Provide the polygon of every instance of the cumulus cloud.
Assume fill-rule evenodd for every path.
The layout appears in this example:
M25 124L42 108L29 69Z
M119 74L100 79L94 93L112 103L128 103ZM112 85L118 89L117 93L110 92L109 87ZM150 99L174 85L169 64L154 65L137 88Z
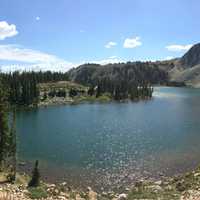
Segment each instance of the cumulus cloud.
M14 24L10 24L10 25L5 21L0 21L0 40L3 40L8 37L12 37L18 34L18 30L17 32L16 27Z
M0 60L8 60L26 62L31 63L48 62L54 62L58 60L58 59L56 56L45 53L38 51L30 49L22 48L21 46L15 45L0 45Z
M38 17L37 15L36 20L39 21L40 19L39 15Z
M87 63L95 63L99 64L104 65L111 63L116 63L125 62L125 60L121 59L116 56L111 56L107 58L98 60L93 60L76 62L76 63L69 62L58 57L54 55L35 50L24 48L22 46L16 45L0 45L0 60L3 64L6 60L7 61L14 64L6 64L0 65L0 71L6 72L19 71L32 71L30 70L38 71L42 70L43 71L51 70L52 71L60 71L65 72L74 67L76 67L82 64Z
M102 65L110 64L119 63L125 62L126 61L122 59L117 57L118 56L113 56L100 60L96 60L88 62L84 62L87 63L94 63Z
M175 45L170 45L165 47L170 51L178 52L182 51L186 51L190 49L193 45L192 44L186 45L181 45L173 44Z
M21 71L19 72L28 71L45 71L62 72L66 72L70 69L74 67L78 66L71 63L67 63L60 65L62 64L53 64L43 63L40 63L36 64L20 64L2 65L0 67L0 71L7 72Z
M112 41L108 42L105 46L105 48L111 48L117 45L117 43Z
M83 64L88 63L93 63L102 65L118 63L127 62L124 60L116 57L116 56L112 56L104 59L98 60L83 61L75 63L65 62L67 61L60 63L61 62L55 63L42 63L30 64L32 63L26 64L20 64L2 65L0 67L0 71L6 72L23 71L49 71L47 70L53 71L57 71L66 72L70 69L74 67L77 67Z
M69 68L73 67L73 64L57 57L57 56L31 49L27 49L17 45L0 45L0 60L5 61L10 61L23 63L25 64L17 65L13 65L10 67L16 68L20 68L21 65L22 69L24 66L28 68L29 67L36 68L41 68L45 70L49 70L56 71L54 70L59 71L58 69L63 68L66 72ZM3 71L3 66L2 69Z
M125 39L123 47L126 48L135 48L142 45L142 42L140 41L140 37L137 37L133 38L127 38Z

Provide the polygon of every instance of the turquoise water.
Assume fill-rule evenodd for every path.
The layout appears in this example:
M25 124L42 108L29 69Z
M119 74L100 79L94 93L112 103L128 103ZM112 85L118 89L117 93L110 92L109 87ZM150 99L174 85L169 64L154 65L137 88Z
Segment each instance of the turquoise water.
M17 123L19 154L19 159L31 163L37 158L40 162L40 167L43 176L50 180L65 180L70 184L77 186L83 186L106 187L110 185L120 185L124 186L138 179L148 177L158 177L161 173L167 176L172 175L190 170L197 166L200 162L200 89L158 87L155 90L153 99L148 101L132 102L123 103L87 104L59 106L55 106L25 111L19 111L17 114Z

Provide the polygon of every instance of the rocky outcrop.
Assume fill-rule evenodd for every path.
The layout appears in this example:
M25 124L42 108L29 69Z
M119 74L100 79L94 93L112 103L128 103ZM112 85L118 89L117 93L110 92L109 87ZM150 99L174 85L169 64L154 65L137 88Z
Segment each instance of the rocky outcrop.
M200 64L200 43L196 44L180 59L180 63L183 68L190 68L195 66L199 64Z
M174 60L170 61L173 62L173 67L171 68L166 68L167 72L168 70L170 80L173 81L181 83L184 83L189 86L193 87L200 88L200 43L199 43L195 45L179 59Z

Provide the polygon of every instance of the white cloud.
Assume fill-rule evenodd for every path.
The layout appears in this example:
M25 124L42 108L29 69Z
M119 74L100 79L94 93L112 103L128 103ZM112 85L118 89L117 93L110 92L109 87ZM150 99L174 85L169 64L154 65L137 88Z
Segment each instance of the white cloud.
M50 62L54 62L58 60L58 59L56 56L45 53L38 51L30 49L23 48L17 45L0 45L0 60L8 60L25 62L29 63Z
M8 37L12 37L18 34L18 30L17 32L16 27L14 24L10 24L10 25L5 21L0 21L0 40L3 40Z
M86 31L82 29L81 28L80 33L85 33Z
M134 48L142 45L142 42L140 41L140 37L137 37L133 38L129 38L125 39L123 47L126 48Z
M111 48L117 45L117 43L115 42L109 41L111 42L108 42L105 46L105 48Z
M163 60L171 60L175 58L172 56L168 56Z
M113 59L117 58L117 56L111 56L108 58Z
M178 52L182 51L186 51L190 49L193 45L192 44L186 45L181 45L173 44L175 45L170 45L165 47L170 51Z
M40 19L39 15L38 17L37 15L36 20L39 21Z
M110 64L119 63L125 62L125 60L121 59L116 56L112 56L101 60L97 60L88 62L83 62L86 63L94 63L102 65Z
M116 56L111 56L107 58L101 60L97 60L83 61L75 63L69 62L59 58L57 56L46 53L40 51L24 48L18 45L0 45L0 61L4 61L2 62L8 61L12 63L20 63L18 64L6 64L0 65L0 70L5 71L3 72L20 71L32 71L30 70L38 71L42 70L43 71L51 70L52 71L60 71L65 72L69 70L70 68L79 66L80 65L86 63L95 63L103 65L105 65L109 63L113 63L126 62Z
M66 61L63 63L57 62L59 63L46 63L28 64L18 64L4 65L0 65L0 71L6 72L21 71L21 72L24 71L49 71L47 70L54 71L60 71L65 72L74 67L77 67L83 64L88 63L93 63L102 65L118 63L126 62L125 60L117 58L117 57L111 57L100 60L96 60L84 61L78 63L74 63L66 62Z
M0 60L4 61L17 62L23 63L25 64L17 65L11 65L11 67L16 68L32 68L33 70L37 68L41 68L41 70L45 70L60 71L62 68L62 71L66 71L70 68L73 67L73 63L71 63L57 57L57 56L31 49L27 49L17 45L0 45ZM2 70L9 67L10 66L2 66ZM11 70L12 71L15 69Z
M7 72L22 71L20 72L27 71L49 71L62 72L66 72L70 69L74 67L79 66L77 65L71 64L73 63L58 65L60 64L51 64L40 63L36 64L20 64L2 65L0 67L0 71Z

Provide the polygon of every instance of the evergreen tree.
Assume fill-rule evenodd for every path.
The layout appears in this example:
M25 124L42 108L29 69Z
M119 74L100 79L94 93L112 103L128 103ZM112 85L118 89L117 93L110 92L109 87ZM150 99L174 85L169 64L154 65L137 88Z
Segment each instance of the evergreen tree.
M2 77L8 88L8 95L9 99L8 99L10 104L19 105L26 105L37 104L37 103L39 99L39 93L38 84L41 83L51 82L62 81L67 81L68 77L67 73L63 73L53 72L48 71L46 72L25 72L21 73L17 72L9 73L10 74L0 73Z
M47 93L45 91L43 95L42 101L45 101L47 98Z
M74 89L70 89L69 94L70 97L72 98L78 95L78 92Z
M8 122L7 105L7 101L5 91L4 93L5 89L4 87L3 89L3 85L1 79L0 82L0 167L1 169L4 168L5 161L6 161L9 143L9 131Z
M17 160L17 144L16 137L17 139L16 132L16 111L14 108L13 112L13 116L11 128L9 138L9 147L10 155L12 162L12 169L10 177L10 181L12 182L15 181L16 176Z
M97 86L96 93L96 98L100 97L101 96L103 92L102 93L102 88L100 84Z
M88 90L88 92L87 92L89 96L93 96L95 92L94 89L94 87L90 87Z
M28 187L35 187L39 186L40 182L40 175L38 167L39 163L38 160L36 160L34 168L32 174L32 178L28 185Z
M0 148L0 170L2 171L7 170L5 171L9 172L8 177L8 181L13 181L15 180L16 170L16 162L17 164L16 155L16 137L15 118L15 110L13 113L13 118L11 126L11 128L9 131L8 116L8 111L7 96L5 92L5 85L2 84L2 81L0 81Z

